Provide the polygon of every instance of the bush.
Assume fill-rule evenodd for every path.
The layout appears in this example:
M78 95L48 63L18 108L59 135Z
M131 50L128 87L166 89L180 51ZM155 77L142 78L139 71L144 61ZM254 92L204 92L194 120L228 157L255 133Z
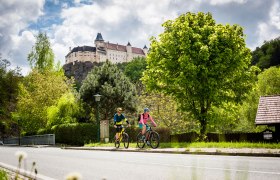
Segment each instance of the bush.
M73 145L84 145L85 143L96 142L97 142L97 126L93 124L89 123L76 123L72 124L66 124L55 126L53 126L51 130L55 135L56 143L66 144Z

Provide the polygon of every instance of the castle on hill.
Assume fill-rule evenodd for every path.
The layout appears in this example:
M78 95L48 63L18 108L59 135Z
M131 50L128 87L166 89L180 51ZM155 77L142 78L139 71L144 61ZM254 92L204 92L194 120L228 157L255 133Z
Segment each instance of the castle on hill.
M113 63L119 63L128 62L137 57L146 57L147 53L148 53L148 49L145 44L143 49L135 47L132 47L130 43L128 42L127 46L123 45L115 44L107 42L104 42L103 38L101 34L102 33L97 33L97 35L95 41L94 40L95 47L89 46L80 46L73 48L74 49L69 48L70 52L65 56L65 64L73 63L78 62L97 62L97 63L101 62L105 62L107 59Z

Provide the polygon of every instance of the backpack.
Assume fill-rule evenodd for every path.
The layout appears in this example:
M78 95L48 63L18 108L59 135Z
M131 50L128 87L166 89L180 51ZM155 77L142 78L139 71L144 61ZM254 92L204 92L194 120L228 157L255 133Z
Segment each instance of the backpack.
M142 117L140 116L144 114L140 114L138 116L138 122L139 122L141 118ZM148 113L148 117L149 119L149 115Z

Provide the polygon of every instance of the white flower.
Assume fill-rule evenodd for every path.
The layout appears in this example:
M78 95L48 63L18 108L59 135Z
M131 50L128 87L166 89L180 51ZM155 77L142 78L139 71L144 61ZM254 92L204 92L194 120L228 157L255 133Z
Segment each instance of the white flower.
M17 151L15 154L16 158L17 156L19 160L20 163L22 159L23 160L27 158L27 153L22 151Z
M73 173L69 173L66 177L65 179L68 180L81 180L82 178L81 174L77 172L71 172Z

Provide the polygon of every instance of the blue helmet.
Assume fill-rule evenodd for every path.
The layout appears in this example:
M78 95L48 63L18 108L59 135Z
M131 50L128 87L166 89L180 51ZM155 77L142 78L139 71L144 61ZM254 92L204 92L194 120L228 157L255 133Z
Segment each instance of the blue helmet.
M150 108L144 108L144 113L147 112L151 111L148 109Z

